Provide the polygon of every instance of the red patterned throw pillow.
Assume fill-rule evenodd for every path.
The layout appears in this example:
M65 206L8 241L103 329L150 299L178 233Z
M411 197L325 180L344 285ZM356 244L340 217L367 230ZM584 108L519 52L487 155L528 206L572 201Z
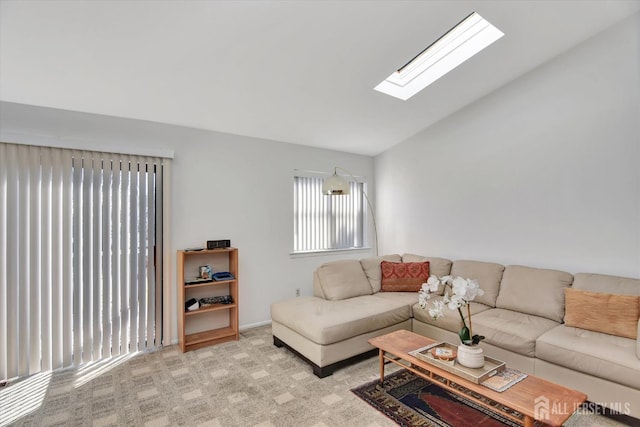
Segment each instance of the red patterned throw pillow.
M382 261L381 266L382 278L381 291L386 292L417 292L421 289L421 285L426 282L429 277L429 262L399 263Z

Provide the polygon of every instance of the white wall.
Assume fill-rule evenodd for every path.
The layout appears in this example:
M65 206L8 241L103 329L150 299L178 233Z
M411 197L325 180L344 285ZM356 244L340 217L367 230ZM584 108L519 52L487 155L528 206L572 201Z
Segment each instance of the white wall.
M177 340L175 249L204 246L206 240L228 239L239 249L240 281L240 326L246 327L270 321L269 306L276 300L295 296L295 289L300 288L302 295L312 295L312 272L320 263L339 258L359 258L371 255L365 251L347 254L291 258L289 254L292 248L293 232L293 170L297 169L332 172L334 165L342 166L357 176L367 177L371 196L375 188L373 177L373 158L253 138L154 123L8 103L0 103L0 138L6 142L34 142L41 145L47 142L59 146L80 146L91 149L164 154L175 152L172 168L171 238L173 242L170 277L172 289L169 306L171 341Z
M173 228L173 241L176 248L204 245L206 239L231 239L232 245L239 248L240 280L240 326L247 326L270 320L269 304L281 299L295 296L295 289L300 288L302 295L312 295L312 272L320 263L339 258L358 258L370 255L366 252L330 256L290 257L293 238L293 169L333 172L333 165L339 165L357 175L369 177L369 182L373 185L373 158L227 134L208 132L181 142L174 159Z
M384 153L376 158L377 205L383 253L410 252L453 259L471 259L565 270L571 272L595 272L640 278L640 15L635 15L516 80Z

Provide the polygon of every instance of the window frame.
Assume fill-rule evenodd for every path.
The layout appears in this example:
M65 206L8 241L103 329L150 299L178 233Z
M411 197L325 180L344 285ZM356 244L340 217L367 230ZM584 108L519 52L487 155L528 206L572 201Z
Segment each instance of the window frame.
M344 177L350 184L351 194L347 196L343 195L328 196L322 194L322 183L332 175L320 172L295 170L293 176L293 225L292 248L290 255L297 257L322 255L334 253L355 252L367 252L371 250L370 237L369 209L366 196L367 182L364 177ZM317 180L313 186L312 193L304 195L311 198L311 203L322 203L316 209L321 211L302 216L299 211L301 207L299 201L301 194L297 182L298 178ZM330 241L329 245L316 244L312 247L299 243L302 238L298 235L302 229L315 228L324 228L318 232L325 236L314 235L309 238ZM352 234L351 246L342 246L335 234L337 229L346 225L357 229L350 229L343 233ZM335 207L340 199L342 206L353 204L353 216L342 223L336 223L338 215L345 215ZM300 219L314 222L310 224L300 224ZM319 225L317 221L322 221L324 225ZM354 201L352 197L360 199ZM359 246L358 241L362 242Z

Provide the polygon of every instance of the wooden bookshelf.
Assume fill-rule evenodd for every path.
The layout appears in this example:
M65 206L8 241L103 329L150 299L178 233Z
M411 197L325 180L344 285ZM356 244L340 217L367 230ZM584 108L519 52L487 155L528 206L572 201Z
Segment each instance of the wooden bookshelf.
M177 281L179 289L178 307L179 313L178 319L179 339L180 348L184 352L208 346L239 339L238 320L239 301L238 296L238 248L224 248L208 250L181 250L177 252ZM189 280L198 276L200 266L211 266L214 272L229 271L235 279L188 284ZM232 303L226 304L213 304L190 311L186 310L185 303L192 298L199 299L206 297L228 295L232 297Z

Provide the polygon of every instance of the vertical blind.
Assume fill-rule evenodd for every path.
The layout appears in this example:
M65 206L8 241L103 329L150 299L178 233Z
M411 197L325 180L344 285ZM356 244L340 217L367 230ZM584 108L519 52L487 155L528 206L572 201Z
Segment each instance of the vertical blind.
M153 348L161 343L162 237L162 166L165 159L149 157L0 143L0 378L6 379L69 366L75 366L112 356Z
M325 179L320 177L294 176L294 252L316 251L355 248L364 247L364 225L365 201L363 196L364 184L350 181L350 195L332 196L326 196L322 194L322 186Z

